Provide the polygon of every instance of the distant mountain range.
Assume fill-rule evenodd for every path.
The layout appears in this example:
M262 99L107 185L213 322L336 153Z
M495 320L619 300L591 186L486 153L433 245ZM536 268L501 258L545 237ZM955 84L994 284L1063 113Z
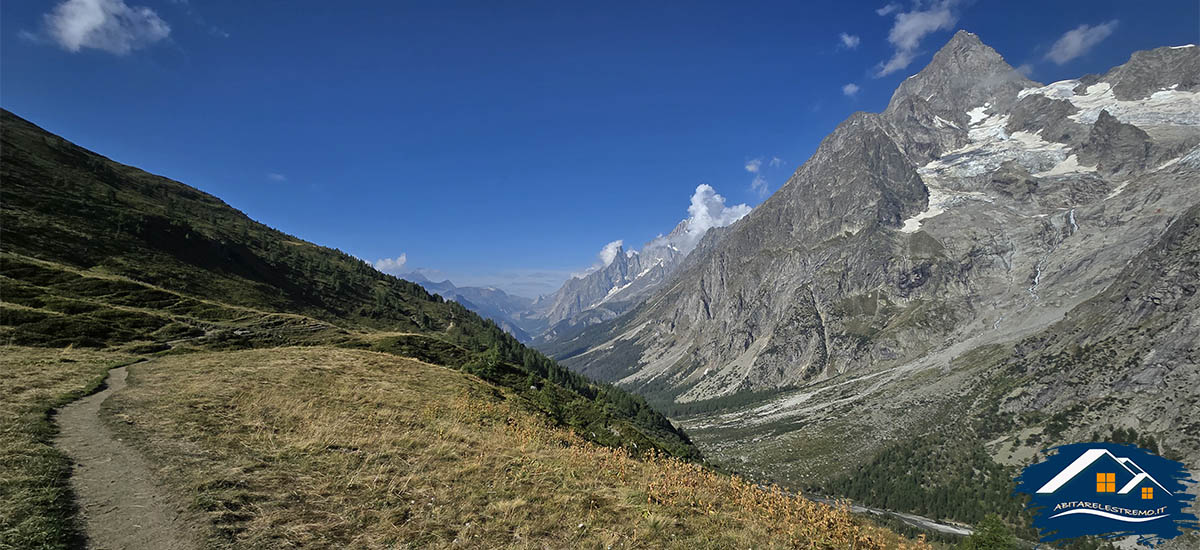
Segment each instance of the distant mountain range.
M584 273L570 278L553 294L532 299L511 295L492 287L460 287L447 280L433 283L418 271L400 275L447 299L454 300L496 323L525 343L546 344L576 333L588 326L612 319L637 305L665 282L710 232L714 233L744 217L752 209L744 204L726 206L725 199L707 184L700 184L692 195L688 210L689 216L677 224L671 232L659 236L644 244L641 250L626 250L621 241L615 241L603 250L601 263Z
M491 320L522 342L529 342L534 340L530 333L539 334L546 324L544 320L536 316L532 308L534 299L512 295L493 287L460 287L448 280L437 282L431 281L418 271L399 275L400 278L418 283L427 290L449 300L454 300L483 317Z
M1055 443L1105 438L1135 428L1139 442L1200 467L1200 352L1200 240L1200 48L1190 45L1135 52L1128 62L1105 73L1046 85L1029 80L972 33L959 31L921 71L901 83L883 113L855 112L835 129L783 187L739 221L706 237L704 242L659 283L599 322L539 346L578 371L641 393L681 420L706 453L730 467L748 469L795 486L827 486L840 476L871 475L865 465L874 458L920 452L963 454L913 459L915 463L982 461L962 474L1021 464ZM626 283L642 264L611 266L613 273L566 306L595 305L604 288ZM913 505L939 500L933 491L957 489L909 470L903 482L930 492ZM837 487L872 487L858 477ZM869 501L886 493L863 490Z

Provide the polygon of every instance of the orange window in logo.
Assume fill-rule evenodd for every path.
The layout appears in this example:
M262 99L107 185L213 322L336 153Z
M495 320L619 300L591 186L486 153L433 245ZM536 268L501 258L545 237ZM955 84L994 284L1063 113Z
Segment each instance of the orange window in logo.
M1098 493L1113 493L1116 491L1115 484L1115 473L1096 473L1096 489Z
M1141 493L1142 499L1153 499L1153 487L1145 487L1141 489Z

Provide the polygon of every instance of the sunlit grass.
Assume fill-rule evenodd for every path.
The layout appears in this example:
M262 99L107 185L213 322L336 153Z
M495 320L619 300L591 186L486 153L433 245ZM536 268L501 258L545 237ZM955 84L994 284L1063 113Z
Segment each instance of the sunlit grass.
M166 357L131 368L130 387L110 401L108 413L122 432L148 452L167 476L219 530L213 544L231 547L637 548L863 548L924 547L854 518L846 509L826 506L717 473L698 465L656 455L636 459L627 450L597 446L533 413L518 399L461 372L378 353L326 348L290 348Z

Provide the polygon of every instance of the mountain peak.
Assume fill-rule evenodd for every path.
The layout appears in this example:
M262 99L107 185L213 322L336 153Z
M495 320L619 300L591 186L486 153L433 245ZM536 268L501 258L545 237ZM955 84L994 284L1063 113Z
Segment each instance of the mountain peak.
M922 72L926 71L932 68L944 70L973 70L996 65L1009 70L1013 70L994 49L982 42L978 35L964 30L959 30L933 57L930 64Z
M902 82L894 94L888 108L891 112L899 104L910 98L919 98L930 103L938 110L958 113L979 106L986 102L1006 103L1015 99L1016 92L1036 84L1011 67L997 51L985 44L977 35L960 29L932 58L929 64L919 72Z
M979 38L976 34L970 32L963 29L961 29L956 32L948 43L942 48L944 49L961 44L977 45L980 46L987 47Z

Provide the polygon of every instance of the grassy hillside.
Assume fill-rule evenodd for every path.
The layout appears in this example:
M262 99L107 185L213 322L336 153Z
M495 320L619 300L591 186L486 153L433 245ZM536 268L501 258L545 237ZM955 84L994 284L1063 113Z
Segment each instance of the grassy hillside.
M545 413L609 446L637 443L682 456L699 456L688 439L640 398L574 374L524 346L496 326L458 304L430 294L416 284L377 272L367 263L339 251L307 243L256 222L212 196L185 185L114 162L75 146L4 110L2 118L0 237L0 342L29 346L115 348L139 354L184 349L233 349L301 344L329 344L415 355L430 362L464 369L515 391L536 392Z
M130 367L130 386L107 403L104 413L127 441L133 441L159 464L173 490L191 500L213 524L208 546L216 548L351 547L508 548L888 548L921 546L853 518L848 512L762 488L662 454L635 461L626 450L600 446L547 422L534 402L463 373L381 353L322 347L199 353L164 357Z

